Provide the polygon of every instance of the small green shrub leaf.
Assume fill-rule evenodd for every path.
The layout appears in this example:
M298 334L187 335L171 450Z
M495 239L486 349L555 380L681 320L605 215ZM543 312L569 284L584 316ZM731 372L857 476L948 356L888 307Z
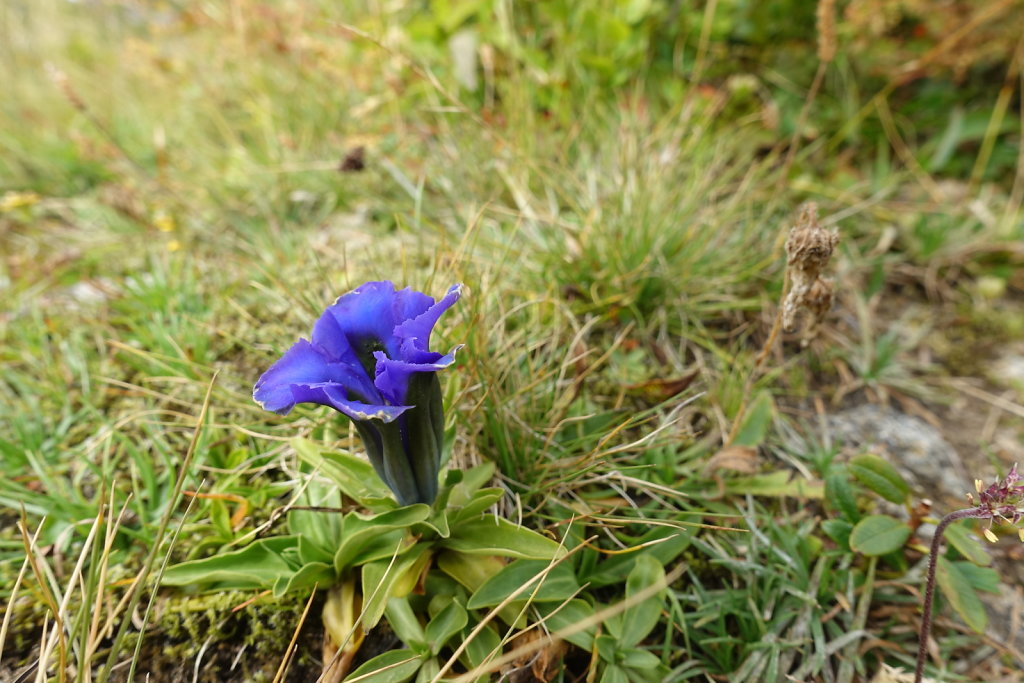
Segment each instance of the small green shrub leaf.
M963 556L968 560L976 565L983 566L988 566L993 560L982 544L970 531L970 525L967 520L961 520L951 524L946 528L944 536L945 540Z
M492 462L487 462L461 472L461 480L453 486L449 502L449 506L465 506L483 486L493 478L496 465Z
M852 550L868 556L879 556L901 549L913 531L907 524L887 515L871 515L861 520L853 529L850 535L849 543Z
M342 528L341 539L334 556L335 569L340 572L348 568L393 554L406 534L404 530L414 524L425 521L431 514L431 508L422 504L417 504L400 508L376 515L365 516L352 513L345 516Z
M844 549L850 547L850 538L853 528L853 524L845 520L833 519L823 521L821 525L823 531L839 546Z
M430 653L430 648L426 645L427 637L424 629L406 597L391 597L387 602L384 613L386 617L388 624L398 638L408 647L420 653Z
M909 495L910 490L908 484L891 464L876 454L863 454L853 458L849 465L850 471L859 482L886 500L898 504L904 503Z
M793 477L790 471L780 470L772 473L731 478L726 483L726 491L731 494L749 494L764 497L789 497L819 499L824 496L824 486L819 482L811 481L799 476Z
M987 567L981 567L968 561L959 561L954 563L975 589L997 595L1001 593L1001 580L999 572L994 569Z
M447 511L442 509L442 510L432 515L427 519L413 527L414 533L423 533L424 527L431 532L436 534L441 538L447 538L450 534L450 529Z
M297 571L291 574L278 577L273 586L272 592L275 597L280 597L293 590L310 589L316 585L327 587L333 585L338 577L331 564L320 562L305 564Z
M614 664L609 664L606 668L600 680L603 683L630 683L630 679L626 672L620 667Z
M297 552L299 560L303 565L313 563L323 563L328 564L332 562L333 558L331 553L324 549L324 547L307 536L300 532L297 548Z
M988 619L986 611L974 587L968 577L962 570L961 563L952 562L941 556L938 560L936 577L941 591L957 613L969 627L978 633L983 633L987 627Z
M658 525L640 537L628 540L634 547L650 543L642 553L654 557L664 566L674 561L691 543L694 534L690 529ZM586 582L599 587L624 582L635 563L638 553L626 553L613 555L600 563L593 572L580 577Z
M597 652L601 659L610 664L614 663L618 650L618 643L613 635L605 634L601 634L595 640L595 645Z

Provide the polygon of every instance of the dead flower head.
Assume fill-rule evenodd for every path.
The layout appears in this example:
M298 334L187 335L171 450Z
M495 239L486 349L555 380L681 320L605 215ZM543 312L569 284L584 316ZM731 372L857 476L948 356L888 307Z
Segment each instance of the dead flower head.
M821 276L828 263L838 242L838 232L823 228L819 222L817 205L811 201L801 206L796 225L791 230L785 245L787 256L787 267L791 285L783 305L782 314L783 328L789 331L795 330L797 316L802 310L808 314L810 321L805 332L805 339L809 339L816 335L818 327L831 307L834 294L832 281Z

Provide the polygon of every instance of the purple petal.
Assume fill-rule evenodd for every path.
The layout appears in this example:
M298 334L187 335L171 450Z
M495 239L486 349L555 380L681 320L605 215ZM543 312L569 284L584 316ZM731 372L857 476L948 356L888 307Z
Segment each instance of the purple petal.
M291 390L291 385L297 383L318 383L331 380L328 365L328 359L307 340L300 339L258 379L253 391L253 398L262 408L287 415L295 403Z
M294 398L292 387L299 384L306 385L326 383L333 383L369 401L381 400L379 393L359 366L352 367L346 364L334 362L324 350L304 339L300 339L258 380L253 391L253 399L265 409L282 414L287 414L297 402Z
M325 336L337 336L339 332L356 356L361 358L369 343L380 343L393 355L399 355L398 341L395 336L396 326L408 319L421 315L433 305L433 298L408 288L397 292L390 281L367 283L340 297L325 313L334 317L337 327L331 330L326 323L321 328ZM339 343L330 348L341 347Z
M437 358L431 362L417 363L390 359L380 352L374 354L377 359L375 385L382 395L392 402L404 405L410 380L412 374L422 372L437 372L450 366L455 360L455 355L463 346L456 346L448 355L432 354Z
M374 419L387 423L393 421L412 406L400 405L376 405L350 400L344 387L336 383L322 383L318 384L296 384L291 386L292 397L293 403L312 403L331 407L354 420L363 421Z
M313 329L312 338L313 344L323 349L335 361L345 363L354 367L360 367L359 359L352 348L338 320L332 311L332 307L326 310L316 322Z
M415 347L424 351L429 349L429 340L433 328L442 314L456 302L461 296L462 284L457 284L452 286L441 300L433 304L420 313L414 316L409 316L394 329L394 334L398 337L412 341Z

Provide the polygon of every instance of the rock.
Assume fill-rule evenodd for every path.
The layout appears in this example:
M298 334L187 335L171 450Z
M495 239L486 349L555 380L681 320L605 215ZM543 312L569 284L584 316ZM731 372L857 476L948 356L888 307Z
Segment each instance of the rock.
M940 432L922 419L874 404L864 404L829 416L828 421L833 441L855 449L872 451L885 458L896 467L920 495L931 499L952 498L962 499L966 492L973 491L972 480L965 474L958 453Z
M1001 356L994 364L994 371L993 376L999 380L1005 385L1024 384L1024 357L1018 353L1011 353Z

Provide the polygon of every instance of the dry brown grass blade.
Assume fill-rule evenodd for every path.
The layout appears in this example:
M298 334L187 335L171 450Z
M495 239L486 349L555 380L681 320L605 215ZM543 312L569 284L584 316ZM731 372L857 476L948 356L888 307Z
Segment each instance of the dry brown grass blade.
M34 542L28 537L27 526L27 515L22 507L18 528L21 534L26 554L26 558L30 565L38 583L43 599L54 619L54 628L58 638L59 672L60 680L63 681L65 677L67 647L61 612L42 566L45 562ZM47 667L43 656L48 640L44 637L40 642L40 656L37 669L44 678ZM45 517L40 523L40 528L45 521Z
M100 559L101 564L97 584L97 590L87 639L85 655L83 659L86 663L91 661L100 644L100 625L103 608L104 588L107 582L110 554L121 522L132 498L131 492L126 498L117 516L111 519L108 523L104 538L104 547ZM108 509L112 509L114 501L115 486L111 485ZM90 683L92 679L92 666L86 668L85 675L85 683Z
M10 622L13 617L16 602L21 584L30 565L30 556L27 552L22 566L11 590L11 596L4 614L2 625L0 625L0 663L3 659L3 653ZM45 519L45 517L40 523L29 542L30 547L34 547L41 533Z
M56 625L62 625L68 623L68 608L77 583L80 579L86 561L99 530L102 526L104 521L104 507L100 506L99 512L90 529L71 574L67 581L65 592L61 599ZM39 657L39 671L46 671L53 648L57 646L59 641L66 638L65 634L59 633L56 638L52 633ZM59 680L65 680L66 672L67 652L60 652L61 669L58 673Z
M292 660L299 635L307 617L317 591L315 587L306 603L297 625L290 640L287 648L273 680L273 683L280 683L284 678Z
M98 678L100 683L106 683L119 655L120 645L131 622L130 616L141 598L142 588L152 572L158 552L161 547L172 516L181 498L185 480L197 447L204 422L208 413L213 390L220 371L214 373L209 383L196 424L194 431L177 476L168 507L161 520L160 525L154 537L153 550L148 556L142 569L136 577L122 601L127 600L123 618L114 639L114 644ZM133 677L137 659L137 654L132 660L128 675L129 680ZM136 648L137 653L142 641L141 637Z

